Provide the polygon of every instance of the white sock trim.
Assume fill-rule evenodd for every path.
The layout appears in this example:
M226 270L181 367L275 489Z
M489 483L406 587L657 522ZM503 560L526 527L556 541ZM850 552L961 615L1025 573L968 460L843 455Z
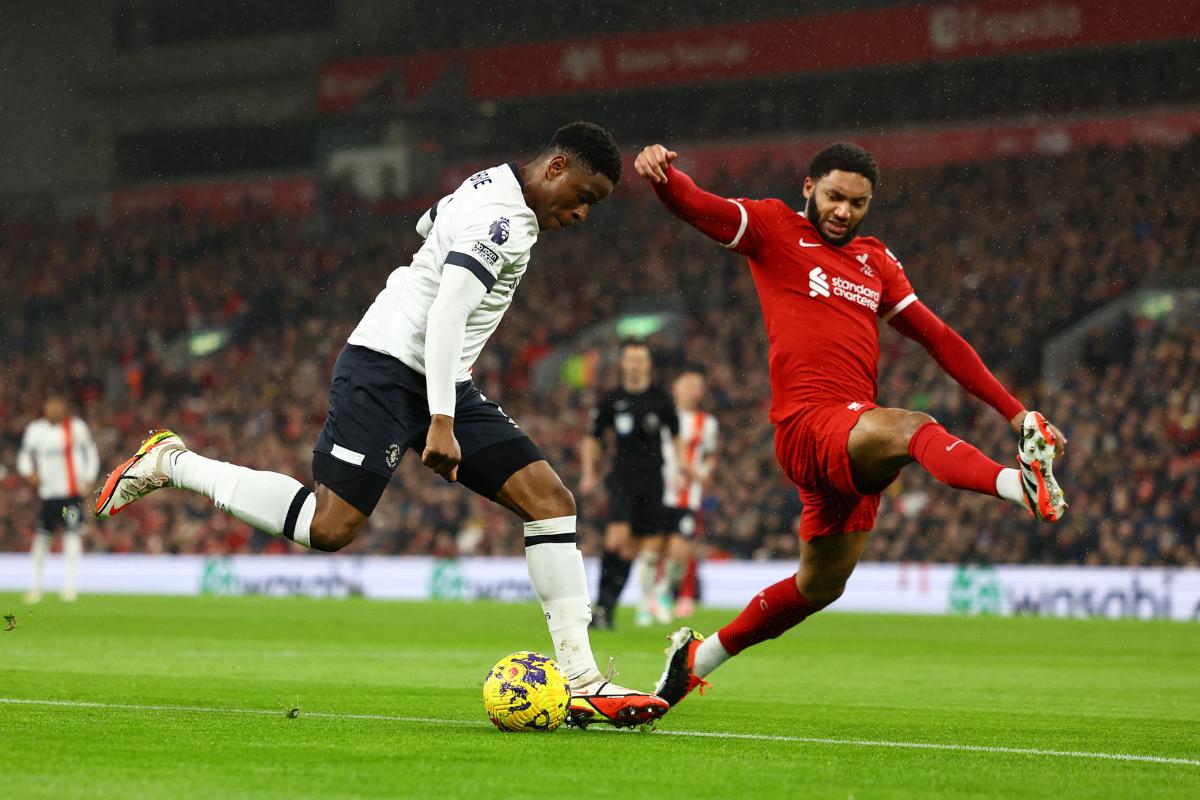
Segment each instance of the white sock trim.
M720 640L718 632L713 634L698 645L694 660L693 669L694 674L701 678L705 677L731 657Z
M1021 485L1021 479L1019 470L1012 468L1004 468L998 475L996 481L996 491L998 496L1024 508L1025 506L1024 494Z
M576 515L569 515L541 520L537 520L524 523L524 533L526 537L531 536L552 534L575 533L577 519Z

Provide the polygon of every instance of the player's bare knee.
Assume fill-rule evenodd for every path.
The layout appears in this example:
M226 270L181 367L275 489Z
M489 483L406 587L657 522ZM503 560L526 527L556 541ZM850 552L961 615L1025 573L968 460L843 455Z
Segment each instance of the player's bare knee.
M356 537L359 526L350 521L331 519L326 515L316 515L310 526L310 548L325 552L334 552L342 549L350 544Z

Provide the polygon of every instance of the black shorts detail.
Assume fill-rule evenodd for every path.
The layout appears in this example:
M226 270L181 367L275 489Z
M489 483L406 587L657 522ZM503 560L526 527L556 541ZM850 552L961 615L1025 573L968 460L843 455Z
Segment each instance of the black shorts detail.
M609 499L609 522L628 523L634 536L642 537L674 532L675 527L675 515L663 503L664 488L661 479L634 481L623 475L610 475L606 483Z
M46 499L42 501L39 516L39 529L48 533L53 533L60 529L71 531L77 530L81 525L83 520L82 501L80 497Z
M347 464L325 453L315 451L313 456L312 471L314 481L325 486L340 498L358 510L365 516L370 516L373 512L388 485L390 478Z
M689 508L668 508L673 517L673 524L669 532L684 539L692 540L697 538L701 531L701 522L699 513Z
M363 347L347 345L337 358L332 376L328 416L314 446L314 478L369 516L406 450L422 453L430 421L425 376L392 357ZM485 397L470 380L457 384L454 434L461 448L460 482L490 500L515 471L545 457L511 418L494 402ZM368 473L378 480L354 479L357 473Z
M521 437L495 443L478 450L469 457L465 455L459 466L458 481L472 491L490 500L494 500L499 491L512 475L531 463L545 460L544 453L523 433ZM458 424L456 420L455 431L458 436Z

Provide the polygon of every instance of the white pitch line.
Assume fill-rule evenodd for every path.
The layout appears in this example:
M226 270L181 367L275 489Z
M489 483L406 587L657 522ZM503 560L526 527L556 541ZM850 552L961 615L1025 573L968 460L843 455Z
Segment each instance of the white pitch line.
M872 748L910 749L1118 761L1200 767L1200 759L1121 753L1110 753L960 744L791 736L727 732L655 730L653 735L811 744ZM269 716L282 716L279 710L113 703L15 698L0 698L0 704L102 709ZM329 712L302 711L301 716L332 719L362 720L475 727L485 727L482 722L425 717ZM597 730L621 733L628 732L602 727Z

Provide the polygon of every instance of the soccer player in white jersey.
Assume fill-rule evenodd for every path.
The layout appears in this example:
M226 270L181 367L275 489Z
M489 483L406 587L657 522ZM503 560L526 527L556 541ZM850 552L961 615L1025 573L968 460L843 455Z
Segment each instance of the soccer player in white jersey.
M337 551L352 542L375 507L405 450L414 449L430 469L515 512L523 521L529 575L544 611L557 656L574 690L568 719L579 726L601 721L620 726L652 722L668 709L660 698L612 684L598 669L587 637L591 611L582 557L576 546L576 502L538 448L495 402L485 397L471 380L471 366L509 307L539 234L585 221L592 207L609 196L620 178L621 158L611 134L594 124L578 122L560 128L545 149L526 165L503 164L476 172L422 216L416 227L425 240L410 265L396 270L350 337L334 366L328 416L314 447L313 473L315 492L288 476L217 462L193 452L171 431L154 432L133 456L111 474L97 499L96 515L109 517L160 486L188 489L212 498L216 507L270 534L279 535L316 550Z
M26 603L38 603L42 598L42 583L45 560L51 548L52 535L59 530L63 531L64 578L60 596L63 601L72 602L77 598L77 577L82 548L82 498L96 481L100 467L99 455L89 428L82 418L69 415L66 400L54 394L45 401L42 418L32 421L25 430L17 459L18 472L36 488L41 502L38 525L31 547L32 575L31 587L25 598Z
M703 376L698 371L688 370L678 376L672 387L680 428L678 447L663 447L667 462L665 474L671 477L664 496L664 505L675 510L676 524L666 544L664 564L654 589L658 607L669 611L674 603L676 616L690 616L695 597L681 594L676 604L674 599L689 565L696 558L697 540L701 531L700 511L704 494L711 487L715 472L719 426L716 417L700 409L706 386Z

